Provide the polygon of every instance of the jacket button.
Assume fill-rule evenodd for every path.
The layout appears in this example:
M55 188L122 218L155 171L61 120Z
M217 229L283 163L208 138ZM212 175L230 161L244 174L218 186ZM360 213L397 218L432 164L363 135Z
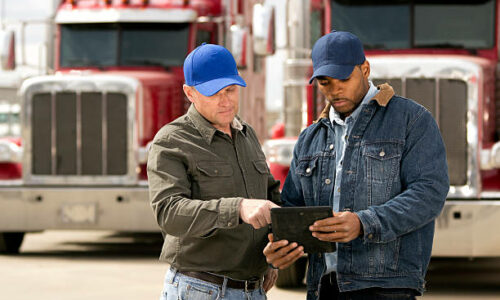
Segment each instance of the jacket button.
M317 290L314 292L315 296L318 296L319 294Z
M373 239L373 234L370 233L368 236L369 239Z
M335 147L334 146L332 143L329 147L330 151L331 150Z
M382 150L379 154L380 157L384 157L385 156L385 152Z
M309 169L308 167L306 170L306 173L310 173L311 171L310 167Z
M331 182L331 180L327 178L326 180L325 178L325 184L329 185Z
M232 222L228 222L228 226L232 226Z
M218 174L218 170L216 168L214 171L215 174Z

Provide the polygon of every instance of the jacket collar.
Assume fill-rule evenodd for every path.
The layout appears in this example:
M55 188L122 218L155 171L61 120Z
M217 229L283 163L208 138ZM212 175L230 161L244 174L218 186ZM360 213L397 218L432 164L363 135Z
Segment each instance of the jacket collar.
M197 111L197 110L192 103L188 110L187 114L189 118L204 140L209 144L211 144L213 137L218 130L206 119ZM241 131L245 134L246 132L246 124L241 121L237 115L232 121L231 128L238 129L236 130Z
M392 87L387 83L383 83L385 84L378 85L377 88L379 91L370 101L370 102L374 100L375 101L377 102L379 106L386 107L390 100L394 95L394 91ZM324 118L328 119L329 118L329 114L331 107L331 105L328 101L325 107L321 113L319 117L314 123L318 122L319 121Z

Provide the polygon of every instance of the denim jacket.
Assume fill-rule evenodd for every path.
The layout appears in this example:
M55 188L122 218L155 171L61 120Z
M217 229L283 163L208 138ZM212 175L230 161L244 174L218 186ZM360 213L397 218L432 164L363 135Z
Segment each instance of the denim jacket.
M393 88L386 84L377 87L381 90L368 104L363 106L346 144L341 181L340 211L351 211L357 214L362 224L363 235L347 243L338 243L337 281L341 292L377 287L390 288L412 288L423 294L425 282L424 278L430 258L434 232L434 221L443 208L449 187L448 170L444 145L437 125L430 113L423 107L411 100L394 95ZM319 120L301 133L294 150L292 163L285 182L281 198L285 206L332 206L335 168L334 130L328 116L330 107L328 103ZM317 299L320 279L326 267L323 254L309 255L309 265L307 277L308 287L307 300Z

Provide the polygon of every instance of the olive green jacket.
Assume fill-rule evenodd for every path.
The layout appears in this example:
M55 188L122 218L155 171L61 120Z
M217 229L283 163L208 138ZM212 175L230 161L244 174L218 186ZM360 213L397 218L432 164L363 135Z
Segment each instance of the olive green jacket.
M268 267L262 251L267 242L267 228L256 230L249 225L241 222L239 216L239 206L242 198L268 199L279 203L279 182L272 177L254 130L247 124L235 118L232 125L232 137L217 130L191 105L188 113L165 126L156 134L148 155L148 178L151 204L158 223L164 235L165 239L160 259L166 261L178 269L188 271L205 271L223 275L242 280L260 278Z

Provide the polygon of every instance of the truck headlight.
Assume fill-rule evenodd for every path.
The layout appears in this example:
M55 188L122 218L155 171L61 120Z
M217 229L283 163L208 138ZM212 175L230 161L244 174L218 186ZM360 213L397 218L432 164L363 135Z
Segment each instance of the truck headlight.
M14 163L21 162L22 154L22 148L16 144L10 141L6 140L0 140L0 162L12 162Z
M481 159L481 169L484 170L489 170L493 169L500 168L500 142L496 142L491 149L484 150L481 150L480 161Z
M149 141L145 147L139 147L138 152L138 162L141 164L146 164L148 160L148 155L151 145L153 141Z
M296 139L274 139L272 140L267 140L263 146L263 150L269 163L274 163L279 164L285 166L290 166L293 155L293 150L296 143Z

